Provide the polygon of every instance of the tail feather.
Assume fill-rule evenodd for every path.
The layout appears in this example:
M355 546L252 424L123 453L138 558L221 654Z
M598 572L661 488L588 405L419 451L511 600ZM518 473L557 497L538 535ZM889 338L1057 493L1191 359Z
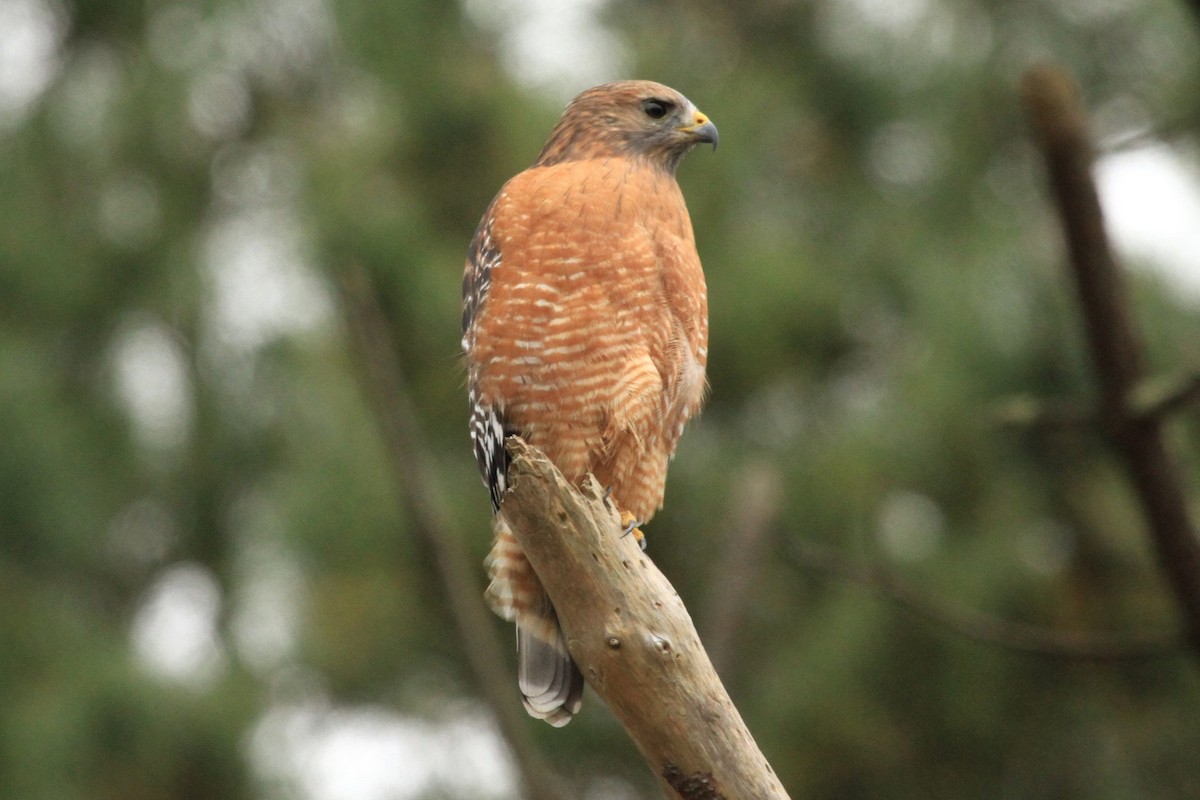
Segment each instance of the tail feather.
M519 621L517 625L518 681L526 711L533 717L544 720L555 727L565 726L580 709L584 683L582 675L567 651L561 631L551 609L551 619L537 621L541 623L548 621L553 623L554 641L547 641Z
M491 580L485 596L493 611L504 619L517 622L518 682L525 708L530 715L557 727L565 726L580 708L584 682L582 675L569 654L555 611L536 574L525 557L502 516L495 517L495 542L486 562Z

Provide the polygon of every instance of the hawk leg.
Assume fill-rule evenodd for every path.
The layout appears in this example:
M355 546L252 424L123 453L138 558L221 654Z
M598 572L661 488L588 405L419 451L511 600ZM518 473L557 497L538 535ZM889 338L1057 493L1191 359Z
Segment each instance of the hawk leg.
M631 512L622 509L620 512L620 520L623 531L622 536L632 535L638 543L641 550L645 551L647 547L645 535L639 526L641 523Z

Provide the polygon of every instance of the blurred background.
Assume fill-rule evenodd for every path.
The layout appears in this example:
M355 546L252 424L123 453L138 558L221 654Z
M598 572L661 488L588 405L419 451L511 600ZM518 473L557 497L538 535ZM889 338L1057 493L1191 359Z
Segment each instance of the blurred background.
M1119 463L1092 430L1000 426L995 406L1016 394L1087 402L1096 394L1055 217L1016 91L1021 73L1039 60L1060 62L1079 79L1101 153L1096 171L1156 374L1186 373L1200 366L1200 6L1180 0L757 0L683 3L622 0L0 0L0 798L295 798L305 800L520 797L520 774L468 667L438 576L387 455L336 287L344 269L363 269L376 288L416 414L432 498L448 519L440 534L467 549L479 597L490 534L488 503L470 454L459 344L460 269L476 222L501 182L530 163L566 100L589 85L625 76L656 79L683 91L720 126L721 150L695 152L680 169L711 291L710 404L681 440L663 510L647 529L650 555L679 589L758 742L795 798L1200 798L1200 674L1194 652L1102 662L1027 654L931 622L813 553L881 569L952 608L1061 631L1168 634L1182 627ZM527 733L578 798L616 800L657 796L653 777L601 702L589 693L582 714L563 731L529 720ZM1168 427L1195 501L1200 429L1193 411ZM512 630L493 620L507 657Z

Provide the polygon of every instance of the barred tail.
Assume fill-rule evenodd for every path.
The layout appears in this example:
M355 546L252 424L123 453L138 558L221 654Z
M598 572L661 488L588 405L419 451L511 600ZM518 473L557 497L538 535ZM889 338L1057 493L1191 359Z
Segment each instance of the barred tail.
M518 681L527 713L556 727L565 726L580 708L584 683L582 675L570 656L554 609L537 576L525 557L502 516L495 517L495 541L487 562L491 581L485 596L492 610L503 618L517 623Z

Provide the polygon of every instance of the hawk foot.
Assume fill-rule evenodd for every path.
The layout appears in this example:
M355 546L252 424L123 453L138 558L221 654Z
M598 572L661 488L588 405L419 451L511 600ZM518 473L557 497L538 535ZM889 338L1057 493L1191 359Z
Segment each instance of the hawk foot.
M623 530L622 536L633 535L642 551L646 550L647 545L645 535L639 528L640 522L632 513L622 510L620 513L620 519Z

